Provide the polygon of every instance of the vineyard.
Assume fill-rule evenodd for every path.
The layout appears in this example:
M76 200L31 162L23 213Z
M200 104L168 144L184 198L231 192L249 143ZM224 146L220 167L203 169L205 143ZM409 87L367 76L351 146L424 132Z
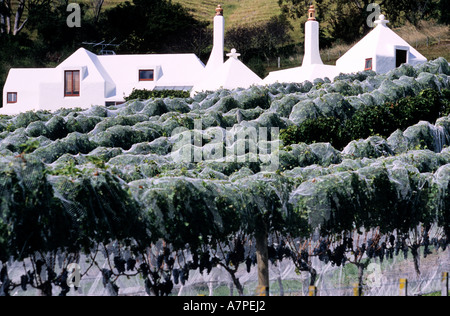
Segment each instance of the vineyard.
M448 269L448 247L450 239L450 67L446 59L440 58L416 67L404 65L384 75L367 72L295 84L284 84L200 93L191 98L170 97L135 100L113 107L94 106L89 109L62 109L54 113L40 111L0 117L0 295L125 295L130 294L167 295L209 293L219 295L269 294L275 287L280 295L288 286L297 295L305 294L303 285L320 285L327 288L356 283L366 294L377 295L390 292L377 290L387 282L367 282L367 274L373 275L374 264L381 269L378 276L386 277L389 271L396 277L402 273L399 266L405 265L416 279L434 279L441 269Z

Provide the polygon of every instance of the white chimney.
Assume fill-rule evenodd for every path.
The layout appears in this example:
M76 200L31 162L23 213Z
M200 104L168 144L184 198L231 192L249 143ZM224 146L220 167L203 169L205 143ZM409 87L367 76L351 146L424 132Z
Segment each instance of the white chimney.
M224 63L224 44L225 22L221 5L216 8L216 15L214 19L213 48L210 57L206 66L207 70L215 69L220 66Z
M315 18L315 10L314 5L311 5L308 14L308 20L305 25L305 52L302 66L316 64L323 64L320 56L319 47L319 24Z

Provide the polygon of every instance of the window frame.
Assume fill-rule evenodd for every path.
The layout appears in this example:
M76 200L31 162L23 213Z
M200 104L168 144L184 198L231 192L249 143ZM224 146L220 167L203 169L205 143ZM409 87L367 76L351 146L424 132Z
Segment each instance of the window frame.
M366 58L365 60L364 71L374 70L373 69L373 58ZM370 65L372 66L368 67L367 68L368 61L370 61Z
M78 97L80 96L81 84L81 71L79 70L65 70L64 73L64 97ZM67 73L72 73L71 78L72 85L70 95L67 91ZM78 84L79 90L77 94L74 93L74 73L75 73L78 72Z
M126 101L105 101L105 106L107 107L111 106L115 106L120 105L126 103Z
M141 81L146 82L146 81L149 82L155 81L154 79L155 73L154 69L139 69L138 74L138 81L141 82ZM147 72L150 71L152 72L152 79L145 79L141 78L141 72Z
M403 64L408 64L408 60L409 50L404 48L405 47L396 47L395 50L395 58L396 68L400 67ZM401 52L403 58L403 53L404 55L404 62L400 63L399 60L399 53Z
M7 104L13 104L17 103L18 97L18 93L16 92L7 92ZM15 96L15 101L10 101L10 97L9 99L10 96Z

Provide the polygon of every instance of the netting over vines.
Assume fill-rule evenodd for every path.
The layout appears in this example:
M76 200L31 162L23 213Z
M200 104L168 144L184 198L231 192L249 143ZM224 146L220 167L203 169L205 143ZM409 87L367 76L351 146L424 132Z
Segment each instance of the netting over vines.
M136 100L114 107L94 106L88 110L62 109L56 112L29 112L0 119L0 294L18 295L37 292L47 295L190 294L239 295L254 294L258 281L256 269L261 251L260 240L264 239L270 267L270 286L273 294L304 294L309 284L319 285L324 294L347 294L351 283L359 283L369 295L392 294L391 285L405 266L411 267L410 280L417 280L416 293L435 291L433 283L439 273L448 269L448 245L450 238L450 66L443 58L415 67L404 65L384 75L367 72L312 82L200 93L192 98L175 98ZM377 282L368 282L364 275L377 275ZM338 145L345 139L352 140L342 146Z

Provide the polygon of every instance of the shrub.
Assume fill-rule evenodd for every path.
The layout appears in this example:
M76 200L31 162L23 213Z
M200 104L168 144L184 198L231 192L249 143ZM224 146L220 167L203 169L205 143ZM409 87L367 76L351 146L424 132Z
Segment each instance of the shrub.
M145 99L158 98L188 98L190 95L188 91L176 90L155 90L137 89L133 89L132 93L127 97L123 98L127 101L138 99L147 100Z
M311 143L318 142L329 142L335 147L341 149L353 140L364 139L371 136L380 135L386 137L390 135L398 129L404 130L408 127L421 121L433 122L440 117L450 114L450 90L443 90L440 92L429 89L421 91L417 97L407 97L395 102L387 102L380 106L374 106L364 105L354 113L352 117L343 121L333 116L327 117L309 118L301 122L299 125L291 126L287 129L281 131L281 139L286 146L301 142Z
M281 131L280 137L284 145L288 146L293 144L302 142L306 143L325 142L329 142L337 148L341 148L348 143L347 136L340 119L333 117L320 117L316 119L308 119L298 126L291 126L288 128Z

